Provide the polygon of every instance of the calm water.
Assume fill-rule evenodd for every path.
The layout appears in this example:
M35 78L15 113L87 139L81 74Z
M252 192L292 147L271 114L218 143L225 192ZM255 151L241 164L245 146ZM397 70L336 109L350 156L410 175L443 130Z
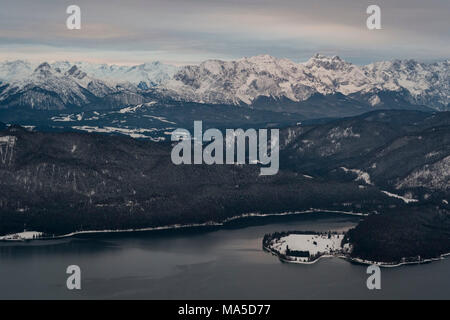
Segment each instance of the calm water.
M0 244L0 299L32 298L52 298L75 299L83 298L116 299L324 299L362 298L367 299L392 298L450 298L450 259L419 266L408 266L390 269L382 269L382 289L376 292L366 289L366 268L335 258L323 259L313 265L301 265L283 264L274 256L261 250L261 240L265 233L290 230L312 230L316 231L343 230L355 225L357 218L317 213L298 217L275 218L248 222L244 225L206 231L121 234L84 237L47 242L33 242L25 244ZM70 291L66 289L66 267L73 264L80 265L82 272L82 291Z

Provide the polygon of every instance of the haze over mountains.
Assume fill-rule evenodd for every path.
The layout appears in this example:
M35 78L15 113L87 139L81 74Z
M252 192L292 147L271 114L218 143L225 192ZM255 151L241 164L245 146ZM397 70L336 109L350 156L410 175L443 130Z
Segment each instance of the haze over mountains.
M156 62L134 66L105 65L82 62L77 63L59 62L38 64L20 60L0 63L0 109L18 108L48 110L81 109L85 108L98 109L134 105L156 100L249 106L253 108L275 111L301 113L306 103L310 106L314 104L355 107L349 114L356 114L375 108L387 109L392 108L449 110L450 92L449 60L427 64L411 60L397 60L390 62L377 62L362 67L347 62L336 56L330 57L317 54L304 63L296 63L287 59L281 59L263 55L231 61L209 60L197 65L177 67ZM328 116L320 112L310 117Z

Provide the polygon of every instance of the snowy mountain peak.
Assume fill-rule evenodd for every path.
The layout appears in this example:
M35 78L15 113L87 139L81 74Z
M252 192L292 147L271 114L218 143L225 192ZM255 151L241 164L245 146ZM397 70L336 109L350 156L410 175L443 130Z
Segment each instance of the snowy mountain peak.
M345 61L338 56L334 56L330 57L319 54L315 54L314 56L307 61L304 65L310 68L316 67L317 68L323 68L329 70L344 70L353 67L354 65Z
M339 56L335 55L330 57L319 53L315 53L309 60L312 61L343 61Z
M143 65L144 69L159 67L164 67L164 64L162 62L158 61L154 61L152 62L147 62L141 65L142 67Z
M51 69L52 69L50 65L46 62L42 63L34 70L35 75L36 74L47 74L51 73Z
M22 60L17 60L13 61L6 61L2 63L0 61L0 80L7 81L12 81L20 79L23 79L31 74L34 70L35 66L26 61Z
M81 80L83 79L88 75L80 69L75 65L74 65L64 74L69 75L75 78Z
M450 94L450 75L449 60L427 64L412 59L376 62L365 66L359 66L346 61L337 56L327 56L317 53L304 63L298 63L264 54L231 61L207 60L197 65L178 67L165 64L157 61L131 66L100 64L85 62L72 62L63 61L37 64L21 60L0 62L0 82L9 83L11 88L25 88L27 84L43 88L48 91L61 92L65 95L71 90L78 96L83 96L87 90L97 97L101 97L118 90L122 92L132 92L133 96L139 95L141 90L157 90L160 94L176 100L217 104L252 104L260 97L267 97L276 99L285 98L295 102L304 101L315 95L322 96L340 94L351 97L367 105L381 107L386 103L396 104L401 100L408 104L426 106L439 110L449 110ZM8 93L16 92L9 89L3 93L5 101Z
M250 57L246 57L242 59L238 60L239 61L245 61L253 63L273 63L279 59L267 54L261 54L263 55L259 55Z

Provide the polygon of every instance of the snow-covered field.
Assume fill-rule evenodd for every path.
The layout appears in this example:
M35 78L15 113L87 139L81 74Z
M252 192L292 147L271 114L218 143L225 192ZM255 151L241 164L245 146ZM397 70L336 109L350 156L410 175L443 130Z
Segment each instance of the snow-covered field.
M344 237L344 234L331 234L330 236L327 234L291 234L280 238L272 240L268 248L279 253L279 254L286 255L287 247L291 251L308 251L311 258L318 255L328 255L342 251L341 244ZM309 262L309 257L289 257L299 262Z
M416 199L411 198L411 196L406 197L391 193L387 191L381 190L381 192L382 192L388 196L391 197L399 199L405 202L405 203L409 203L418 202L418 200Z
M24 232L6 235L0 237L0 240L16 241L27 240L31 240L36 238L42 235L42 233L41 232L31 231L24 231Z
M350 169L343 167L340 168L343 170L347 173L347 172L351 172L357 175L357 176L355 179L355 181L362 181L369 185L370 185L374 184L371 181L370 176L368 173L358 169Z
M157 141L164 140L164 137L157 137L155 138L142 133L151 133L157 130L153 128L149 129L139 128L133 129L114 127L105 126L105 127L92 126L88 126L72 126L73 129L89 132L110 133L117 133L127 135L133 138L142 138L149 139L153 141Z

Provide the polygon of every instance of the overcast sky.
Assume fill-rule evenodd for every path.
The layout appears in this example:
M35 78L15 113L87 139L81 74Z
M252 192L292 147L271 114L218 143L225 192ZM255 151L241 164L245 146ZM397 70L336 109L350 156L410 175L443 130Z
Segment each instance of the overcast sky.
M86 60L96 62L131 64L157 60L178 64L195 63L207 59L233 59L261 54L268 54L291 59L298 62L305 61L316 52L328 55L338 55L351 62L362 64L380 60L412 58L428 61L450 58L450 0L378 0L374 1L342 0L128 0L0 0L0 59L65 60ZM366 25L366 9L369 4L378 4L381 8L382 30L367 30ZM66 25L66 8L74 3L81 8L81 30L67 30Z

